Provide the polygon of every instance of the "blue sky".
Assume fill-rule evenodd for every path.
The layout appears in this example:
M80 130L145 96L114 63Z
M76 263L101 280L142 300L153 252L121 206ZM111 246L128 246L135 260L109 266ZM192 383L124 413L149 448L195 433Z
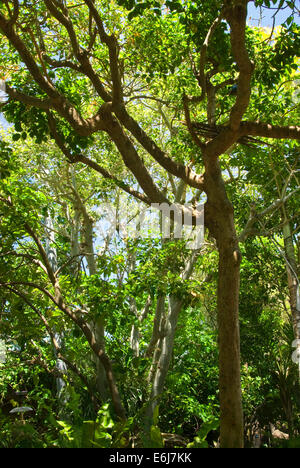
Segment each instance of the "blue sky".
M272 27L273 23L273 19L272 17L277 10L277 8L256 8L253 1L248 4L248 23L252 26L261 26L265 27L267 26ZM278 26L284 23L291 12L291 8L286 8L280 10L276 15L275 22L275 26ZM295 15L294 19L297 24L300 24L300 15Z
M0 128L2 127L7 128L8 124L3 115L3 114L0 113Z

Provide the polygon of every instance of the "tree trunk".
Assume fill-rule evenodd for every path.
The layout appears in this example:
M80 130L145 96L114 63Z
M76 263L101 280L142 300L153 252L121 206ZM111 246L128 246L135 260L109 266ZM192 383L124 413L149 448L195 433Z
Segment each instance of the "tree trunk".
M174 341L179 314L182 308L183 302L182 298L173 295L169 295L168 300L168 310L165 314L165 294L160 294L157 299L156 310L153 326L153 332L146 354L148 357L154 350L152 364L149 373L148 381L151 385L151 392L148 405L145 414L145 428L146 438L149 433L153 420L154 412L159 402L159 398L161 397L169 368L173 351ZM187 260L185 265L185 269L181 274L182 280L187 281L193 272L193 268L199 254L199 250L194 250Z
M139 329L135 324L131 326L130 342L130 346L133 352L135 357L139 357L140 350L139 349L139 342L140 336Z
M94 276L97 272L97 267L95 259L94 242L94 221L88 212L85 203L83 202L77 189L76 175L73 166L71 172L70 186L74 196L74 200L75 220L74 224L77 229L75 230L73 238L73 243L78 249L80 254L84 255L88 266L89 274ZM96 387L103 402L105 402L109 397L109 392L106 372L102 362L92 353L92 359L96 367ZM105 348L105 325L103 317L95 318L90 325L96 340L104 351ZM82 244L79 243L79 230L82 237ZM81 215L82 217L82 224L81 229L79 229Z
M235 250L232 245L219 247L219 268L218 291L218 322L219 344L219 384L220 398L221 420L221 430L220 439L222 448L234 448L243 447L243 418L241 398L240 371L240 346L239 323L238 311L239 279L239 262L236 257Z
M299 284L297 263L291 230L290 224L287 220L283 227L283 233L285 250L286 264L288 283L290 305L292 317L294 334L295 340L300 340L300 315L299 292Z
M283 234L285 251L285 255L287 275L289 294L289 298L292 320L294 335L294 340L292 344L293 348L296 348L292 355L292 359L298 366L298 381L300 384L300 289L297 260L295 252L290 224L285 214L285 222L283 226Z
M149 312L151 304L151 296L148 296L143 310L139 312L136 303L135 299L131 297L129 298L131 310L133 315L138 319L139 324L143 323ZM140 341L141 335L140 330L138 325L133 324L131 329L130 342L130 346L133 351L135 356L139 358L140 352Z
M88 214L84 205L82 203L81 208L83 216L83 224L82 233L84 242L83 246L84 248L84 252L88 266L89 274L94 276L97 272L97 268L95 260L95 256L93 238L93 230L94 226L93 219ZM103 402L107 400L109 396L108 385L105 370L102 363L99 359L95 359L96 369L96 386ZM96 340L101 346L104 351L105 347L105 323L103 317L99 317L93 321L91 325L93 329Z
M219 362L219 394L221 418L220 423L220 443L222 448L243 448L243 416L240 377L240 344L239 321L239 297L240 275L240 264L241 258L235 229L233 208L227 196L220 166L218 160L209 158L206 162L206 171L205 175L206 191L208 199L205 208L205 223L212 235L216 240L219 253L218 297L217 301L218 309Z
M153 379L151 392L149 400L150 401L146 411L145 420L145 430L146 434L149 433L151 425L153 424L153 419L154 411L159 402L159 398L162 393L171 360L173 349L175 334L178 318L182 305L182 301L176 297L171 295L169 298L169 305L165 325L164 336L159 340L160 350L159 358L157 363L157 352L154 353L153 360L155 358L154 367L156 363L156 369L153 375Z
M57 253L56 249L54 245L55 241L55 234L53 228L53 221L51 216L49 212L45 218L46 247L46 253L53 272L57 271ZM66 385L66 383L62 377L57 377L56 381L57 393L62 409L67 401L66 395L63 395L63 391ZM56 367L62 375L67 373L67 368L66 364L62 360L57 357L57 353L54 348L54 352L56 357ZM64 339L62 333L54 329L54 334L56 341L61 349L63 347Z

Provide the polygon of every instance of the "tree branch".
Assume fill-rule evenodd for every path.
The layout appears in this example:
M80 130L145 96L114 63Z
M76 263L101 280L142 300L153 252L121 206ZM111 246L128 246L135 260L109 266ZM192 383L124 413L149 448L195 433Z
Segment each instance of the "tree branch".
M189 185L194 188L203 189L204 183L203 175L196 174L191 168L182 164L176 162L169 158L166 153L159 148L159 147L140 126L128 113L124 105L114 111L119 120L141 145L162 167L173 175L182 179Z
M76 365L70 361L61 353L61 349L49 324L46 318L40 311L37 307L35 307L31 301L27 297L27 296L18 290L12 287L6 286L6 288L22 299L35 313L40 319L43 323L45 327L50 338L56 353L56 357L64 362L67 366L69 368L78 376L87 388L92 398L92 401L95 402L95 397L90 384L88 380ZM60 377L64 377L64 374L58 371Z
M251 78L254 66L250 60L246 46L245 39L245 34L247 14L247 4L249 0L227 0L225 3L225 16L231 28L231 46L233 55L239 69L239 76L237 84L237 94L236 101L230 113L230 126L233 131L235 131L239 128L241 120L249 104L251 91Z
M102 363L105 370L114 406L117 416L121 419L126 419L126 416L115 381L110 360L100 343L97 342L95 335L86 321L77 313L72 311L65 303L62 295L56 293L55 297L48 291L44 288L32 282L12 282L8 283L0 283L0 286L6 287L16 285L26 285L38 289L49 297L54 304L63 312L81 329L94 353Z
M188 99L185 95L183 98L183 102L185 115L186 123L190 134L195 144L202 150L204 150L205 146L205 145L198 137L195 131L194 130L190 117L190 113L188 103Z
M293 139L300 140L300 126L281 126L275 125L259 122L242 121L239 132L240 136L246 135L259 136L268 138L281 139Z
M105 30L102 20L93 0L84 0L89 9L91 14L95 21L100 37L101 42L107 45L109 56L111 77L113 86L113 96L112 101L113 105L120 105L123 101L123 92L121 80L121 77L118 60L118 54L119 56L117 39L112 35L108 35Z
M250 215L245 227L238 237L239 242L243 242L250 236L255 236L259 234L258 230L253 228L254 224L261 221L266 215L275 213L279 209L293 196L300 190L299 186L298 188L294 190L287 195L280 199L276 200L270 205L258 214L254 206L251 207L250 211Z
M11 99L18 101L28 106L35 107L43 110L47 110L50 109L51 105L51 99L44 99L44 100L31 96L25 94L13 88L6 84L6 92Z
M106 102L111 100L111 96L105 89L98 76L93 69L89 61L88 57L87 52L80 48L73 25L68 15L68 11L65 7L61 12L54 4L52 0L45 0L45 3L49 11L65 28L69 36L74 55L81 65L77 70L82 72L88 77L89 77L100 97ZM68 61L64 61L63 63L70 66L74 69L78 68Z
M124 182L120 180L108 171L101 166L96 162L90 159L82 154L73 155L64 143L60 135L57 130L55 120L51 113L48 113L48 121L50 130L53 137L57 145L70 162L73 163L80 162L91 168L101 174L105 178L114 181L117 186L121 188L126 192L141 201L149 205L152 203L149 198L143 194L135 190Z
M199 73L197 77L199 84L201 88L202 92L201 96L198 97L199 101L200 101L205 98L206 92L206 81L205 68L208 45L215 30L220 23L223 18L223 12L221 12L221 13L214 21L209 29L201 49L199 65Z

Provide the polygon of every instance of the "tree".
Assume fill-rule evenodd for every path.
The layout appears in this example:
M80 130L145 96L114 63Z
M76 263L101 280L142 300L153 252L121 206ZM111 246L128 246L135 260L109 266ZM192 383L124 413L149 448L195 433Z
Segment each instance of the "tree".
M230 0L210 2L189 2L186 6L178 2L167 1L166 6L156 2L137 3L129 19L142 12L131 24L113 2L109 7L105 2L86 0L75 8L73 3L48 0L39 5L15 0L3 2L0 12L0 30L3 36L4 62L10 67L6 91L10 99L3 109L7 116L17 124L15 138L26 137L23 127L40 141L50 134L69 161L87 165L114 182L128 193L147 204L172 203L157 182L150 161L169 175L180 179L189 187L206 194L205 225L216 241L219 253L218 280L218 311L221 425L221 446L226 447L241 447L243 443L243 424L241 398L238 308L240 252L232 204L227 193L222 171L221 158L233 145L253 142L253 137L299 140L300 128L279 120L270 123L268 110L261 104L255 111L250 105L251 90L260 87L267 91L274 83L260 78L272 62L282 75L288 66L294 66L292 58L297 47L296 27L290 20L274 46L269 42L269 63L255 53L251 34L246 25L248 0ZM118 150L124 164L133 175L141 190L131 186L104 168L100 161L90 158L89 148L97 132L103 132ZM173 109L178 120L185 119L185 138L189 142L180 148L189 148L186 158L183 154L170 155L166 144L157 140L154 130L149 128L145 112L146 100L157 103L152 124L159 114L167 126L170 140L175 148L180 130L168 125ZM182 45L174 52L165 36L159 39L162 24L170 30L176 25L172 40ZM60 301L65 311L74 321L79 319ZM236 85L236 93L228 93L228 85ZM281 46L290 53L280 57ZM256 58L260 62L256 72L253 64ZM192 208L193 217L198 218L197 210ZM125 6L134 7L134 2L126 2ZM188 209L181 203L181 213ZM164 94L158 92L162 83ZM48 269L54 285L56 280ZM284 8L281 0L277 8ZM153 37L148 46L149 34ZM218 117L217 107L222 111ZM172 85L174 92L167 90ZM81 322L85 333L89 333Z

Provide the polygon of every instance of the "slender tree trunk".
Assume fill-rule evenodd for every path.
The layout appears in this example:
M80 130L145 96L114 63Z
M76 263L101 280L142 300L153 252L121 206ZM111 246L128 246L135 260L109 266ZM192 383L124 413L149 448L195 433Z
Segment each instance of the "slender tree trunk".
M76 178L74 168L71 168L70 186L74 195L74 204L75 214L74 225L75 229L72 238L72 244L81 254L85 256L90 276L97 274L97 266L95 261L94 242L94 222L87 210L85 204L82 200L78 192ZM96 368L96 387L103 402L109 398L109 392L105 369L102 362L92 353L92 360L94 361ZM105 349L105 324L103 318L100 317L92 321L91 325L95 338L103 350ZM80 232L82 236L82 244L79 243L79 236ZM80 219L82 216L82 225L80 230Z
M113 405L116 415L122 420L126 420L126 413L124 408L122 402L115 380L111 363L109 358L101 346L101 345L96 339L93 331L88 323L76 316L63 304L63 308L72 319L81 329L87 339L88 343L98 359L100 359L105 371L109 389L112 400Z
M135 357L139 357L140 352L139 347L140 334L139 329L134 323L131 328L130 341L130 348L131 348L133 352Z
M220 443L222 448L243 448L243 417L240 376L240 348L239 313L240 262L241 258L235 229L233 208L227 196L219 162L210 158L206 163L206 192L208 198L205 209L205 222L210 232L216 240L219 254L218 297L217 301L218 307L219 366L219 393L221 418L220 423Z
M52 218L50 214L48 214L45 219L46 243L46 253L53 272L57 271L57 252L54 246L55 239L55 235L53 229L53 222ZM62 392L66 385L66 383L62 377L57 377L56 382L57 390L57 394L59 399L62 406L66 403L66 396L62 397ZM57 357L56 359L56 367L62 375L67 373L67 368L66 364L62 360ZM63 346L64 339L62 333L55 330L54 331L55 340L61 349ZM57 356L57 352L55 348L53 353Z
M149 312L151 304L151 296L148 296L144 307L142 311L138 311L135 299L131 297L129 298L131 310L133 315L135 315L138 320L139 324L141 324L147 316ZM130 346L133 351L135 356L139 358L140 352L140 341L141 335L140 330L138 325L133 324L131 328L130 341Z
M294 247L292 233L290 224L285 214L285 222L283 226L283 234L285 251L286 267L288 284L289 294L289 298L292 320L294 335L293 348L296 348L293 354L293 361L298 364L298 381L300 384L300 289L297 260Z
M93 219L88 214L84 206L82 206L83 220L83 227L82 231L84 243L84 251L90 275L95 275L97 272L97 268L95 258L93 235L93 230L94 226ZM108 385L105 370L100 360L96 359L95 361L96 365L96 383L97 389L103 401L107 400L109 396ZM97 341L101 346L104 351L105 347L105 325L103 317L97 317L91 325L94 331L95 337Z
M293 241L290 224L287 219L283 227L283 233L285 250L286 264L288 283L291 313L292 315L293 327L295 340L300 340L300 315L299 292L299 284L297 263Z
M146 352L146 356L149 357L153 352L160 338L162 338L162 331L164 327L163 325L165 318L165 299L166 301L165 295L161 294L160 294L157 299L155 314L153 322L153 326L152 335ZM149 380L152 381L152 379Z
M153 359L155 359L154 366L156 365L155 373L153 373L153 379L150 397L150 401L146 411L145 420L145 430L148 434L152 424L154 411L159 402L159 398L162 393L171 360L173 349L176 328L177 326L178 318L182 305L182 301L176 297L171 295L169 298L169 303L167 317L166 316L164 335L159 341L160 348L156 348L160 351L158 362L157 361L157 354L155 351Z
M97 389L101 397L102 401L106 401L109 397L108 385L105 370L102 363L97 358L96 363L96 383ZM105 330L104 323L103 319L99 319L93 323L94 331L96 339L103 349L105 349Z
M179 297L172 295L168 295L168 312L165 311L165 296L162 294L158 297L157 302L152 335L146 354L147 357L153 353L152 365L149 372L148 382L151 386L151 391L149 399L149 403L146 409L144 422L145 424L144 430L145 430L146 441L149 442L149 432L152 424L155 409L159 403L159 400L162 394L170 364L172 356L175 336L179 314L182 308L183 300ZM184 270L181 275L183 280L188 280L192 274L194 266L199 254L199 250L194 250L187 260Z
M74 219L69 219L69 221L71 229L71 247L70 254L73 259L73 260L70 266L73 275L76 276L80 267L81 260L80 255L79 237L80 223L80 213L75 208L75 212Z

